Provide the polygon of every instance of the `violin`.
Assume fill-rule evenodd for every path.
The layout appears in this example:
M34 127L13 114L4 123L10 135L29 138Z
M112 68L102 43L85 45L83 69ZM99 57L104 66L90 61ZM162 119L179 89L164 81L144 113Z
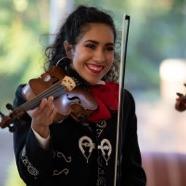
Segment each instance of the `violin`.
M185 95L181 93L176 93L178 97L177 99L176 97L176 100L175 109L181 112L186 110L186 93ZM183 85L186 87L186 84Z
M97 108L97 104L93 97L89 93L86 89L81 87L82 83L75 77L73 77L66 75L60 66L54 66L49 70L44 73L38 78L33 79L29 80L28 84L23 87L22 92L23 97L26 101L21 105L15 108L10 104L6 104L6 108L11 111L8 115L4 115L1 111L0 114L0 127L2 128L9 127L10 132L13 128L13 122L20 119L27 111L36 108L40 103L43 98L47 98L53 95L54 99L54 105L57 112L54 122L58 122L62 120L66 117L70 115L77 121L83 121Z

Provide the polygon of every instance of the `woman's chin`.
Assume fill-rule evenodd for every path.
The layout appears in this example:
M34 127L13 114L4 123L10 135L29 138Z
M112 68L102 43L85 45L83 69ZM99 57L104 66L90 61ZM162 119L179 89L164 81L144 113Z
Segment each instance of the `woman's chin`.
M98 84L100 81L100 79L87 79L89 78L85 79L89 84L94 85Z

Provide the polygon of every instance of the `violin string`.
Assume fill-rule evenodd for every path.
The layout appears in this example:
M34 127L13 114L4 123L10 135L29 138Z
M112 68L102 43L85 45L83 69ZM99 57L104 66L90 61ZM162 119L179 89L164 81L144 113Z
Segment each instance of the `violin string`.
M28 106L35 107L41 102L42 98L48 98L49 96L53 96L54 98L62 91L60 90L64 90L64 86L63 88L60 84L56 84L55 86L51 86L53 87L48 89L49 90L44 91L38 96L34 99L36 100L32 100L31 104L30 102Z
M39 94L38 96L29 101L28 101L20 106L18 109L24 110L28 110L33 108L35 107L41 102L42 98L46 98L50 96L54 96L54 97L58 96L63 89L64 92L64 87L59 83L61 82L57 82L48 89Z
M57 86L59 87L55 86L57 87L51 91L50 91L45 94L40 95L40 96L33 99L28 102L25 103L25 105L22 105L25 111L26 110L32 109L39 105L40 101L41 103L42 98L46 98L52 95L52 96L56 97L54 94L58 92L60 92L61 88L62 87Z
M48 90L46 91L48 92L44 92L43 92L39 95L31 100L28 101L19 107L19 109L24 110L28 110L33 108L37 106L41 100L43 98L47 96L47 93L49 94L50 95L49 93L51 92ZM54 90L57 88L53 87L56 88L52 90Z

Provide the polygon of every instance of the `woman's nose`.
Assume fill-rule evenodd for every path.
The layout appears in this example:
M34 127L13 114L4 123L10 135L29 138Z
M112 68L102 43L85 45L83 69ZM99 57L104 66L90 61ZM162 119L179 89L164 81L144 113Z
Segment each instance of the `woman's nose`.
M94 59L99 62L104 62L105 60L105 54L103 50L100 49L95 51Z

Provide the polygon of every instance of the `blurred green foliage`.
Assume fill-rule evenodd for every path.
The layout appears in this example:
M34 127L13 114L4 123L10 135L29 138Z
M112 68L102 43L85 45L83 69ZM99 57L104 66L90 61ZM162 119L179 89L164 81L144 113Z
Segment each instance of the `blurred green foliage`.
M83 3L84 4L96 6L103 9L107 9L111 11L115 20L116 26L119 31L121 27L122 14L125 13L129 14L131 18L131 22L129 36L127 59L126 72L126 84L127 88L132 89L136 89L146 91L150 89L159 90L160 79L159 76L159 66L164 59L169 58L186 58L186 38L185 34L186 26L186 0L138 0L134 1L128 0L123 1L119 0L111 1L113 0L77 0L76 5Z
M127 0L123 1L119 0L111 1L113 0L74 0L75 7L80 4L96 6L105 10L109 11L112 15L115 21L117 29L121 31L122 14L125 12L131 16L131 22L128 47L126 73L126 86L130 89L140 89L144 90L151 89L159 89L159 66L162 60L169 58L186 58L185 46L186 42L185 32L186 28L186 15L185 10L186 4L185 0L157 0L156 2L152 0L141 0L133 1ZM40 74L43 69L44 58L43 51L48 43L48 38L49 16L49 0L44 0L38 1L34 0L30 1L26 0L0 0L0 7L0 85L1 89L0 94L0 109L2 110L5 104L13 99L15 90L19 83L25 83L31 78ZM118 36L118 42L120 42L120 33Z
M185 35L186 25L186 4L185 0L138 0L134 1L128 0L75 0L74 3L76 6L80 4L96 6L105 10L107 10L112 14L116 24L117 29L121 31L121 19L124 12L131 16L131 22L128 47L126 73L126 86L130 89L142 89L144 92L150 89L159 90L159 66L162 60L169 58L186 58L186 54L185 50L186 46L186 39ZM34 0L30 1L26 0L0 0L0 110L5 112L4 105L9 102L12 102L16 88L19 83L26 83L29 79L39 75L43 71L44 57L44 48L48 45L49 11L49 0ZM10 173L10 179L7 185L21 185L20 180L16 183L15 179L19 176L12 175L15 173L15 165L12 166ZM120 35L118 35L118 42L120 42Z
M0 3L0 61L0 107L1 111L5 109L4 106L6 103L11 102L14 96L14 93L19 83L26 83L29 79L39 75L42 70L43 66L43 50L47 40L49 39L44 36L47 31L48 34L48 19L49 15L48 6L48 1L44 0L38 1L34 0L30 1L24 0L1 0Z

